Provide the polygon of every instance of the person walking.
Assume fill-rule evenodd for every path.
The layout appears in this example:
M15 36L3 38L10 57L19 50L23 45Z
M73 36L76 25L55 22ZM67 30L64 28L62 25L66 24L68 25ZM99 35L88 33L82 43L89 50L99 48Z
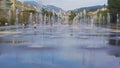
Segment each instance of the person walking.
M38 28L37 27L37 23L35 21L33 25L34 29Z

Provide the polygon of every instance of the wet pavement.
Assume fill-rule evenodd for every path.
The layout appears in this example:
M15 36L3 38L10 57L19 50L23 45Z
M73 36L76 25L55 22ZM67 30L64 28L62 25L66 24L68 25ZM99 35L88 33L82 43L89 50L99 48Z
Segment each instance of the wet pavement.
M116 32L112 30L107 28L103 28L94 26L95 27L90 27L86 25L71 25L73 26L65 25L55 25L52 27L48 26L41 26L36 28L38 29L33 29L32 27L26 28L13 29L4 31L0 33L0 68L120 68L120 35L119 31Z

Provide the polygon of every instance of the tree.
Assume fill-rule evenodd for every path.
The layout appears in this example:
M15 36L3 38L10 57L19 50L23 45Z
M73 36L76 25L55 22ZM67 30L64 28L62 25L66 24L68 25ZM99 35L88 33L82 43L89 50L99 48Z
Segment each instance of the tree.
M5 22L6 24L8 22L7 18L0 18L0 26L5 26Z
M76 14L74 11L71 11L69 17L69 25L72 25L73 23L73 19L75 18Z
M69 17L69 21L73 21L73 20L76 15L77 14L73 11L71 11Z
M114 23L117 21L117 14L120 14L120 0L108 0L108 8L110 12L111 16L111 22Z

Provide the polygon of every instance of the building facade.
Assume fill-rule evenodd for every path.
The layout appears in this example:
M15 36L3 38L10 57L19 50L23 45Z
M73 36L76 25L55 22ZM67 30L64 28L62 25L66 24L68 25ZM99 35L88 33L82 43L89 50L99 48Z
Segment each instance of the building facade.
M15 0L11 0L12 6L11 4L11 9L13 18L15 18L16 14L20 13L24 11L28 11L31 10L36 11L35 7L30 5L27 5L23 2L22 2Z
M11 7L10 8L11 4L10 0L0 0L0 18L6 17L5 18L8 16L7 11L8 13L8 9L9 11Z
M11 24L12 23L16 24L14 23L19 23L28 22L30 14L31 13L27 11L36 11L36 8L34 6L28 5L23 2L21 2L17 0L0 0L0 19L4 19L2 18L6 19L7 19L7 21Z
M19 12L24 11L32 10L36 11L35 7L30 5L26 5L26 4L17 0L0 0L0 17L4 17L8 16L8 11L11 11L13 16L15 17L16 13L17 10Z

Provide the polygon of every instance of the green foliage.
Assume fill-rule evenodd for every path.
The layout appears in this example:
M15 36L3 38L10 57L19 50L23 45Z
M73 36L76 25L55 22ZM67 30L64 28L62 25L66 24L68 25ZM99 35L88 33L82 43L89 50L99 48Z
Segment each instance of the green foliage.
M11 18L10 21L10 25L15 25L15 19Z
M49 16L52 17L53 15L53 13L51 11L45 10L43 7L42 11L42 15L45 16L45 14L48 18Z
M109 10L104 10L106 11L99 11L98 16L100 14L106 18L107 18L107 16L109 12Z
M50 19L51 21L53 14L55 19L57 22L58 16L56 13L52 14L54 13L43 8L42 11L43 21L44 19L45 14L48 20L50 16Z
M22 12L27 12L31 13L35 14L33 13L38 13L34 10L26 10Z
M5 18L0 18L0 26L4 26L6 22L7 22L9 21Z
M110 11L111 17L111 21L112 23L116 23L117 18L116 14L119 13L120 15L120 0L108 0L108 8Z
M5 23L9 23L9 26L10 25L14 25L15 23L15 19L11 18L10 21L11 22L8 22L7 18L0 18L0 26L5 26Z
M53 13L49 11L50 19L53 15Z
M71 11L69 17L69 21L73 21L73 20L76 15L77 14L73 11Z
M102 20L102 24L105 24L103 25L107 24L107 21L109 10L104 10L106 11L99 11L98 15L98 17L100 13L103 19Z
M19 19L18 18L19 24L21 24L25 22L29 23L27 22L29 22L30 13L32 13L33 18L35 21L35 16L37 12L34 10L26 10L21 12L23 13L22 17L19 13L18 17Z
M45 16L46 12L46 11L43 7L42 9L42 16Z
M116 12L120 11L120 0L108 0L108 7L110 10L110 12Z

